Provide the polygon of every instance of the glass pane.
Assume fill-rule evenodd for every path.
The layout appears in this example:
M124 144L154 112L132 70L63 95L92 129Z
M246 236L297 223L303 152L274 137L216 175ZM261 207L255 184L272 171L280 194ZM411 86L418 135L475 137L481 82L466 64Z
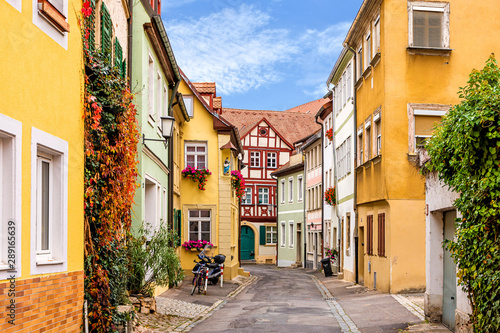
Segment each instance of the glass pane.
M187 160L187 164L194 167L195 157L196 156L191 155L187 155L186 160Z
M206 168L206 159L204 155L198 155L197 158L197 166L199 169L204 168Z
M190 232L189 235L189 240L193 240L194 241L198 240L198 232Z
M50 199L49 176L49 169L50 165L46 162L42 162L42 172L41 187L42 185L41 194L42 195L41 202L41 250L49 250L49 225Z
M199 152L203 152L201 153L205 152L205 146L198 146L197 148L196 146L196 151Z
M267 235L266 233L266 243L271 243L272 241L271 236L272 235L268 233Z
M210 217L211 213L210 215L211 211L209 210L203 210L199 212L201 213L200 216L203 217Z
M204 240L209 242L210 240L210 232L202 232L201 235L201 240Z
M195 147L193 146L187 146L186 151L189 152L195 152Z
M210 222L201 222L202 233L203 232L210 232Z
M198 230L198 221L194 221L196 222L190 222L190 232L197 232Z
M199 211L195 210L190 210L189 213L189 217L199 217Z

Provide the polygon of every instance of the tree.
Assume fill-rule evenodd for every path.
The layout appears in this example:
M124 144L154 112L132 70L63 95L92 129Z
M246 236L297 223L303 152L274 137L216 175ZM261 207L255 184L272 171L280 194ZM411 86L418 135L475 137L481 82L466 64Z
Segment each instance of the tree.
M467 85L459 89L459 96L462 100L460 104L453 106L437 128L426 147L431 158L426 168L437 172L440 179L453 190L461 194L454 204L463 217L456 219L456 239L445 244L458 266L459 283L467 294L472 307L471 321L475 332L500 332L500 241L499 237L500 225L500 70L493 54L481 71L472 70Z

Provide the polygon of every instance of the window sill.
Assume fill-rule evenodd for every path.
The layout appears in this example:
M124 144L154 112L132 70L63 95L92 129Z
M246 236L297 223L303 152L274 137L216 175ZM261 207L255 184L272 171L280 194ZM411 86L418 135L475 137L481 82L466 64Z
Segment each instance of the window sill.
M371 75L372 71L372 67L370 66L368 66L364 71L362 74L362 75L365 80Z
M371 166L371 164L372 160L370 159L366 161L363 165L365 169L365 170L370 168Z
M264 246L271 247L276 247L277 244L276 243L272 244L274 243L267 243L269 244L265 244Z
M415 153L408 153L407 156L408 161L412 163L416 163L418 159L418 155Z
M408 48L407 46L408 53L411 55L423 55L436 56L440 56L449 57L451 53L452 49L448 48L425 47L420 47L410 46Z
M38 0L38 10L40 14L45 18L58 30L62 33L70 31L70 26L66 21L66 17L55 8L49 1L45 0Z
M359 78L354 85L356 89L359 89L363 83L363 76L360 76Z
M383 155L379 154L378 155L372 158L372 161L375 166L377 164L380 163L381 159L381 156Z
M63 261L59 261L51 260L53 261L44 260L42 261L37 261L36 264L38 266L55 265L61 265L65 262Z
M381 57L381 53L379 52L377 52L373 58L370 63L371 66L374 67L380 62Z
M11 270L11 267L9 265L5 264L0 264L0 271L4 271Z

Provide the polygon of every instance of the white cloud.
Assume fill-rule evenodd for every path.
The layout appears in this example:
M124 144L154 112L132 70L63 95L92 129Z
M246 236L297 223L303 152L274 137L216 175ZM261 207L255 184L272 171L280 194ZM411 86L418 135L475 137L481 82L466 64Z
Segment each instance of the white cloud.
M209 81L216 82L218 90L224 94L243 92L257 88L266 83L279 81L281 76L276 66L282 63L291 61L293 55L300 49L289 35L289 31L285 29L273 29L269 28L271 17L267 14L251 6L242 5L237 8L227 8L221 11L196 20L165 22L178 63L192 81Z

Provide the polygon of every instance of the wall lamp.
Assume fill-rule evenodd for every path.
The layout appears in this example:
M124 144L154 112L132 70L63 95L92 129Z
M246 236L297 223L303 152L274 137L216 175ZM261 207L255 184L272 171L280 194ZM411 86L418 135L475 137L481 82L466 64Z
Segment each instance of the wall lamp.
M143 144L145 144L145 141L161 141L165 142L165 148L167 147L168 143L167 139L171 137L172 137L173 127L175 120L175 118L170 116L162 116L161 118L160 116L161 125L161 129L162 135L164 139L149 139L145 137L145 134L142 135Z

